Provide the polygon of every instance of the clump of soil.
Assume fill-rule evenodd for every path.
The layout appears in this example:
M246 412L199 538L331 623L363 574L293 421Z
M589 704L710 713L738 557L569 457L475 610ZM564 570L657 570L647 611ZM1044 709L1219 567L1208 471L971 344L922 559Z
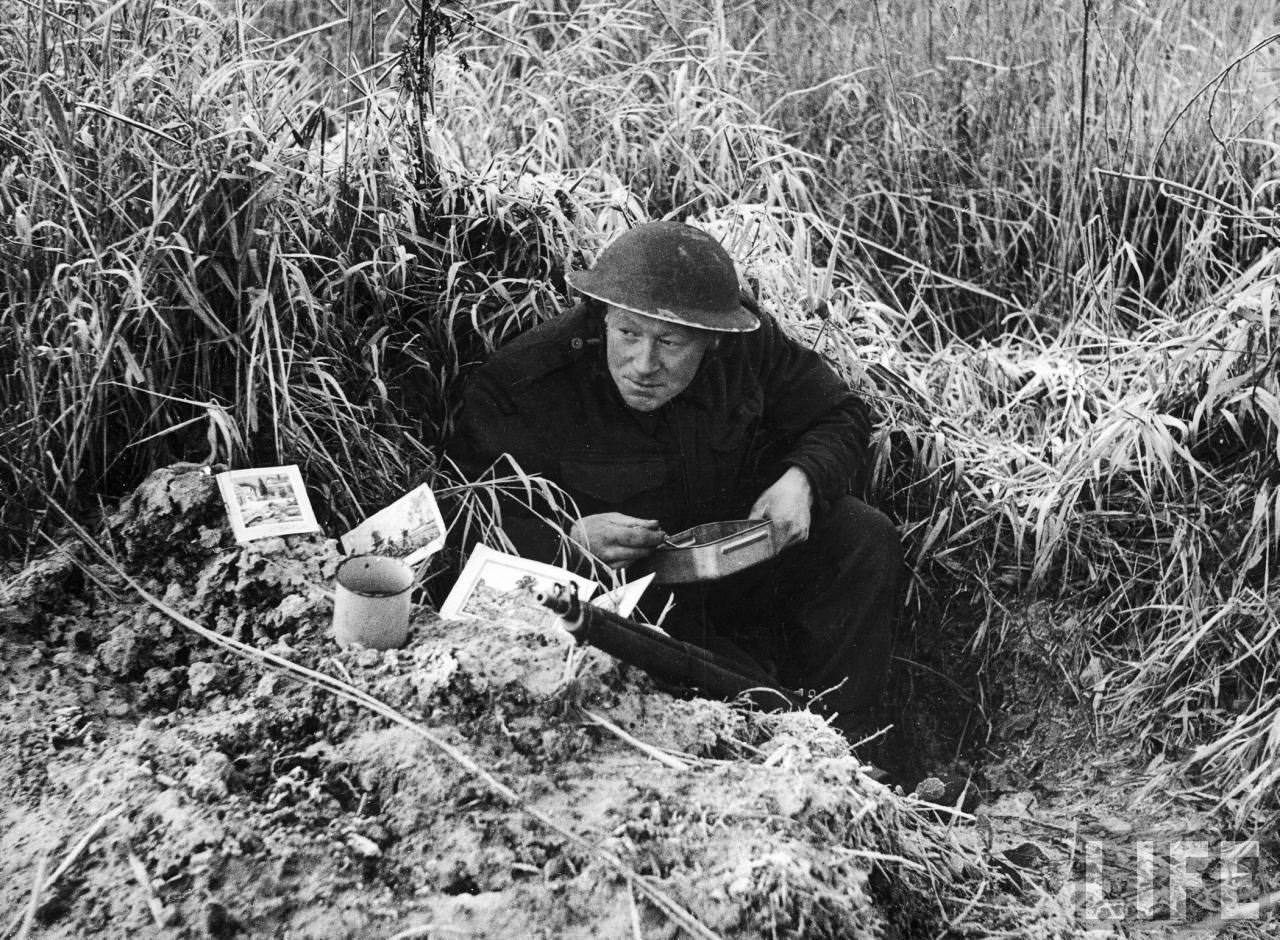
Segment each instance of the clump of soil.
M227 637L348 683L400 711L407 727L260 661L209 642L144 600L119 573L81 542L39 559L5 584L0 599L0 669L10 693L0 705L0 767L9 786L0 813L0 929L24 914L39 870L47 877L71 854L70 864L38 893L31 935L51 937L134 932L201 936L756 937L910 937L945 933L1068 936L1074 921L1051 897L1006 874L979 839L957 839L950 815L871 781L845 741L811 713L767 714L658 691L642 674L593 651L572 651L565 637L516 622L445 621L419 608L407 647L385 652L337 648L327 635L337 543L316 535L233 544L210 476L182 468L158 471L106 521L96 540L132 579L178 611ZM433 745L430 738L459 750L463 762ZM493 780L467 769L475 761Z

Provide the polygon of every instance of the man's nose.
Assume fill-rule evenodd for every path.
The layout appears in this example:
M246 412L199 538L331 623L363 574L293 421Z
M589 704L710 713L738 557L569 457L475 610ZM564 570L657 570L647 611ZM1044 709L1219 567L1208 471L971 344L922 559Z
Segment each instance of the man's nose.
M657 372L661 367L658 348L655 342L650 339L642 342L635 358L635 367L640 374L649 375Z

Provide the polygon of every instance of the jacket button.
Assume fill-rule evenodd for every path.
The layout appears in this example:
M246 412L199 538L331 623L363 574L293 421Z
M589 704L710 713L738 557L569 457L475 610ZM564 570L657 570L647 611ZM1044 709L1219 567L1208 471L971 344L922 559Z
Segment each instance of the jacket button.
M573 350L579 350L583 348L584 342L581 337L575 337L571 340L570 345Z

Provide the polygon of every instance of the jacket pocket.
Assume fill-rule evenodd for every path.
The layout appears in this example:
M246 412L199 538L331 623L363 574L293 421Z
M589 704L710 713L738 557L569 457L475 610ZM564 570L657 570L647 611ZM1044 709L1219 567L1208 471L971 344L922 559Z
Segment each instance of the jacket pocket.
M763 410L763 398L758 393L747 397L733 406L721 421L713 429L708 442L712 450L724 453L745 453L754 449L759 440Z
M708 441L710 464L708 468L713 477L708 489L714 494L721 512L728 511L745 501L748 506L758 493L747 493L754 487L763 444L761 399L754 397L741 402L729 412L723 424L712 431Z

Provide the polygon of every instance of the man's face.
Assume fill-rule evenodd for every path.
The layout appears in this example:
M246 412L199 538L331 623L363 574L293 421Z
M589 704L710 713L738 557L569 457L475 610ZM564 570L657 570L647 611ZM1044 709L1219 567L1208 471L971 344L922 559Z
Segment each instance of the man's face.
M636 411L651 412L661 407L685 390L692 381L707 349L712 345L713 337L710 332L663 321L609 305L605 316L607 361L610 374L625 403Z

